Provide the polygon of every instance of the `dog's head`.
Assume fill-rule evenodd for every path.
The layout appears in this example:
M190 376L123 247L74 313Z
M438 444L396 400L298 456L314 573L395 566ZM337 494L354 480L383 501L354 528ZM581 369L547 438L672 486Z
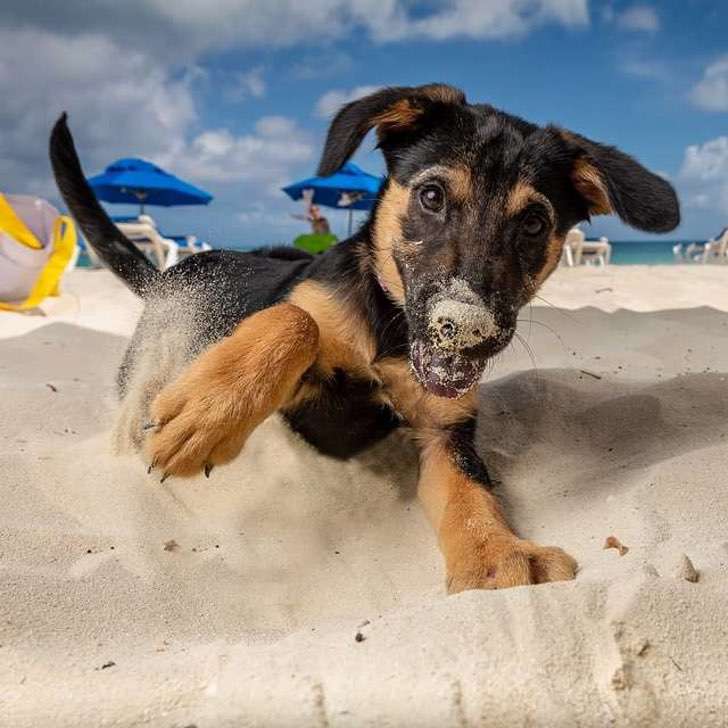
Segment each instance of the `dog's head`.
M436 84L412 88L387 88L345 106L332 121L319 170L323 176L335 172L355 151L369 130L376 128L389 173L371 219L373 273L390 298L404 308L409 323L411 364L425 388L440 396L457 397L469 390L482 374L487 360L506 346L514 335L518 310L529 301L559 262L566 233L573 225L596 214L616 214L632 227L655 232L671 231L679 222L678 200L670 184L618 150L554 126L540 127L486 105L468 104L462 92L449 86Z

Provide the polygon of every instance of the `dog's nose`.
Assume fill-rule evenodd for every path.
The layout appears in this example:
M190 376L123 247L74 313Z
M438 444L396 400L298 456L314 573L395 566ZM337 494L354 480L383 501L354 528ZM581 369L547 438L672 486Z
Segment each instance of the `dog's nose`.
M497 332L498 328L493 316L484 306L467 303L454 299L440 300L431 310L429 332L433 342L441 349L452 350L459 350L476 346L484 340L494 336Z

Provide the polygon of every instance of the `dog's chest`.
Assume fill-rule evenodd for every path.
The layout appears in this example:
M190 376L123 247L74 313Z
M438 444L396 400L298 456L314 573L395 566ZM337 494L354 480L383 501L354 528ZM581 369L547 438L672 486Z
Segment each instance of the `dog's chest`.
M402 418L390 404L382 383L375 378L362 377L362 371L352 372L336 368L331 376L324 377L312 374L306 384L306 396L299 399L298 403L283 413L290 426L321 452L334 457L346 459L358 454L378 441L402 424Z

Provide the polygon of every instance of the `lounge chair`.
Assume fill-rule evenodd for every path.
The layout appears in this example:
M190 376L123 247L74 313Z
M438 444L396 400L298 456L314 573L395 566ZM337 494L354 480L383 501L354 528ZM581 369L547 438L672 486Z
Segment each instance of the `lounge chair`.
M585 235L583 231L577 227L574 227L569 230L565 239L561 260L563 264L569 267L573 267L581 263L582 248L585 241Z
M611 257L611 246L606 237L602 237L598 240L587 240L583 231L577 226L568 231L563 248L562 263L569 267L597 264L603 266L609 265Z
M178 246L178 254L180 259L198 253L212 250L212 248L208 243L201 241L194 235L165 235L165 237L175 242Z
M112 218L117 227L138 246L141 250L154 259L160 269L168 268L187 256L212 249L208 243L199 241L195 235L166 235L160 231L154 219L150 215L142 214L137 217L116 217Z
M78 255L75 226L71 218L59 214L58 210L41 198L22 195L0 195L0 309L18 311L36 308L46 297L59 295L60 283L63 274L75 265Z
M704 264L709 262L720 263L728 263L728 228L716 239L712 239L706 242L703 247L702 252L698 259Z
M158 229L154 220L150 216L142 214L137 218L114 218L115 224L140 250L153 259L161 270L171 267L179 261L179 246L174 240L164 237Z
M597 240L585 240L582 246L580 262L586 265L598 265L603 267L609 265L611 258L611 253L612 247L606 237L602 237Z

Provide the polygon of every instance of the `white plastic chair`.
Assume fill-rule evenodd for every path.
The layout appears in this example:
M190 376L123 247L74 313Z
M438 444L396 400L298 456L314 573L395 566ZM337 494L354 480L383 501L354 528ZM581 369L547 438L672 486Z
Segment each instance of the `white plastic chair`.
M717 240L713 239L706 242L703 247L702 255L700 259L703 264L711 262L724 263L728 263L728 230L727 228Z
M155 258L159 269L164 270L176 264L179 260L179 246L175 241L161 235L154 220L150 216L142 214L135 221L119 222L115 223L121 232L133 242L146 254Z
M583 231L577 227L574 227L569 230L566 236L563 248L562 258L562 262L569 267L573 267L579 265L581 261L583 246L585 239L585 235Z
M582 245L581 250L581 262L587 265L591 265L596 264L604 267L610 264L612 246L606 237L602 237L597 241L585 240Z

